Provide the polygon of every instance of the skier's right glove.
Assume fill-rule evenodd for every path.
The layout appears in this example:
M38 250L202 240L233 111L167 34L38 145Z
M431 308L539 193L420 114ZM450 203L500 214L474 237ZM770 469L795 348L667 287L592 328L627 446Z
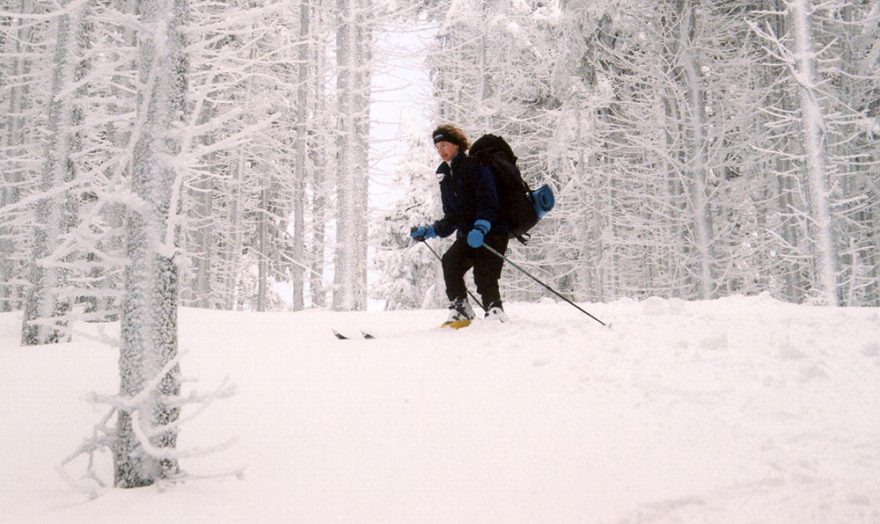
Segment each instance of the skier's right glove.
M485 236L491 228L491 223L485 220L480 219L475 221L473 229L467 234L467 242L470 247L475 249L480 247L483 245Z
M411 238L418 242L424 241L427 239L433 238L437 236L437 234L432 224L427 226L421 226L413 227L410 232Z

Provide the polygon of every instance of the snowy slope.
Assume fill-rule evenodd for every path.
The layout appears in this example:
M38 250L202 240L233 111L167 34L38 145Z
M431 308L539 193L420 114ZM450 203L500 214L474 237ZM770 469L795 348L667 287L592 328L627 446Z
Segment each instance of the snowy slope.
M199 381L186 387L209 391L228 375L240 390L236 396L219 402L183 429L179 448L206 447L237 436L238 444L218 454L181 461L189 473L203 476L246 466L244 478L206 479L159 489L109 490L92 502L60 480L53 467L74 450L106 410L85 402L89 392L116 393L115 349L98 338L98 325L78 324L76 341L65 346L18 348L19 314L0 314L0 521L6 523L343 522L554 523L717 522L771 523L880 522L880 309L825 309L784 304L766 297L736 297L704 303L654 299L583 306L614 327L605 329L565 304L509 304L509 325L481 323L455 333L432 328L446 316L444 311L342 313L320 312L257 314L182 309L180 326L184 374ZM374 330L380 339L339 341L331 335L331 326L355 333L362 327ZM109 456L99 468L109 476Z

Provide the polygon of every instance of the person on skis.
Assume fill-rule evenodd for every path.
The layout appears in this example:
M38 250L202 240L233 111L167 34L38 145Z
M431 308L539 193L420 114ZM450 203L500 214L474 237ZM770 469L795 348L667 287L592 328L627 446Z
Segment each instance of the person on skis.
M506 252L509 237L508 228L499 214L499 199L494 176L489 168L468 159L469 142L464 132L454 125L445 124L436 128L432 134L436 150L442 161L436 172L442 176L440 187L443 217L429 225L421 225L411 229L411 237L417 242L436 237L445 238L456 232L456 239L442 257L442 266L449 306L449 314L444 326L459 328L469 325L475 314L469 302L463 275L473 267L473 276L487 319L509 320L503 309L498 282L501 275L504 260L481 246L486 244L502 255Z

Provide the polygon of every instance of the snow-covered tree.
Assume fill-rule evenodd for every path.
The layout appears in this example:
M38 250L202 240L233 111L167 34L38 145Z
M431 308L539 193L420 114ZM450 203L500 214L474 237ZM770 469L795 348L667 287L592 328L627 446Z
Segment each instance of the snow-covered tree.
M761 149L779 165L780 211L788 220L778 230L777 242L773 246L789 269L785 284L789 300L811 299L828 304L863 304L876 302L876 235L870 233L878 192L870 174L877 166L876 110L869 101L875 96L878 74L875 42L867 43L864 36L876 33L876 7L864 2L842 5L831 2L769 1L767 9L756 13L751 27L764 40L766 61L776 64L779 75L775 81L775 96L764 106L776 138Z
M793 74L799 85L798 90L803 129L806 170L810 200L810 219L815 228L813 255L816 265L816 287L820 300L829 305L838 305L834 243L834 234L832 226L828 154L825 117L819 100L820 96L816 67L817 56L811 21L813 7L811 0L795 0L787 3L792 23L794 38L793 56L795 63Z
M177 441L179 409L173 401L180 394L180 370L177 360L177 317L178 269L175 262L177 238L176 224L184 170L179 155L181 149L180 124L186 116L186 43L183 30L190 17L186 0L139 0L137 10L143 30L139 33L140 88L138 95L138 122L132 160L132 191L134 199L126 221L126 248L130 261L125 273L125 292L122 305L120 363L120 394L131 401L128 408L119 411L113 450L116 487L128 488L143 486L177 475L179 468L174 450Z
M337 22L336 43L337 77L336 84L337 116L336 217L336 238L333 307L338 310L353 310L366 308L366 246L368 227L363 220L367 213L369 150L369 114L370 66L372 58L373 17L371 0L337 0L336 10Z
M28 191L30 167L40 155L29 153L33 130L26 123L40 120L41 111L35 109L39 102L39 95L28 80L32 74L36 75L34 64L44 62L49 55L39 37L49 22L37 22L25 16L39 11L30 0L22 0L16 4L9 4L10 10L16 8L17 17L6 18L8 23L0 24L0 40L3 59L0 69L0 100L6 110L0 118L0 129L4 130L0 143L3 153L0 157L0 260L0 311L9 311L21 308L23 297L23 278L26 238L23 225L16 225L15 217L24 215L20 207L13 212L15 206Z
M49 257L60 243L60 238L72 229L77 216L78 196L74 190L76 173L72 157L76 152L77 144L75 126L80 125L81 115L70 87L82 80L83 71L80 65L80 52L85 39L83 14L85 3L69 2L62 5L62 10L58 15L50 95L43 166L37 190L41 195L36 205L31 244L29 287L25 304L22 329L22 345L46 344L69 340L66 315L71 306L72 297L65 295L68 278L67 269L54 263Z
M444 306L447 301L442 283L442 269L439 261L431 250L438 254L445 250L443 241L432 240L426 245L414 245L408 233L411 227L428 224L441 217L440 193L438 185L439 177L434 174L438 160L429 135L430 131L408 123L406 132L407 152L399 163L392 184L403 192L403 197L397 201L389 212L380 218L371 235L377 250L373 264L380 276L370 293L373 298L384 301L386 309L391 310Z

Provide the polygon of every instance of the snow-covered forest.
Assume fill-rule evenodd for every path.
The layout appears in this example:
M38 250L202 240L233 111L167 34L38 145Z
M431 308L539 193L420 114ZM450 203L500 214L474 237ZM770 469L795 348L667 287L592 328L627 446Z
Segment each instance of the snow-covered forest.
M584 2L455 2L441 22L435 50L427 57L434 82L439 119L457 122L475 133L493 131L511 139L527 179L552 182L560 195L558 207L543 223L528 248L516 247L516 254L566 292L581 300L606 301L621 297L660 296L699 299L767 291L775 297L797 303L878 305L880 277L878 143L880 128L880 4L874 1L713 1L679 0L656 2L616 1ZM413 164L400 180L414 189L391 220L398 231L434 187L420 179L421 165ZM407 239L399 232L383 262L384 273L400 278L418 255L397 255ZM431 281L428 268L391 292L391 306L408 307L418 303L419 282ZM505 280L506 295L530 301L544 292L512 271Z
M574 302L608 302L623 299L709 300L735 295L760 295L795 304L880 307L880 1L876 0L334 0L0 0L0 312L21 312L21 346L71 341L73 323L84 321L120 322L120 392L114 450L117 486L134 487L177 474L176 444L181 398L177 313L180 306L236 311L365 310L371 297L392 310L442 306L442 285L435 255L409 239L409 227L440 217L435 155L429 133L435 123L453 122L474 138L492 131L511 142L527 182L554 186L558 205L537 227L528 246L513 244L510 255ZM419 62L430 74L432 95L423 101L425 126L401 126L398 139L405 151L390 182L402 196L387 206L370 205L370 187L376 180L371 124L384 116L370 112L376 96L394 96L376 86L374 76L395 52L422 53ZM426 49L378 49L377 34L407 28L430 31L435 35ZM505 301L536 302L546 291L507 265L502 282ZM149 440L149 453L136 451Z
M454 121L473 136L494 131L512 142L528 182L552 182L560 204L516 255L562 291L581 301L654 296L702 299L766 291L787 302L856 305L880 305L880 201L877 136L880 131L880 8L875 1L634 2L524 1L387 2L374 0L287 2L129 2L6 0L0 13L2 173L0 220L0 310L27 310L26 339L62 337L71 302L87 302L89 319L115 317L125 292L124 270L135 254L125 248L133 220L152 208L151 250L170 260L180 304L217 309L365 309L369 294L398 309L421 306L437 267L425 249L408 249L408 227L439 213L428 129L400 132L408 150L395 181L405 195L388 213L369 208L370 126L371 74L387 58L373 49L377 31L408 25L434 28L436 37L423 56L433 82L434 99L424 102L428 122ZM545 291L512 273L503 279L510 299L533 300ZM377 283L367 290L367 244L376 246ZM138 176L155 182L159 193L149 197ZM292 296L278 296L275 282L292 285Z

